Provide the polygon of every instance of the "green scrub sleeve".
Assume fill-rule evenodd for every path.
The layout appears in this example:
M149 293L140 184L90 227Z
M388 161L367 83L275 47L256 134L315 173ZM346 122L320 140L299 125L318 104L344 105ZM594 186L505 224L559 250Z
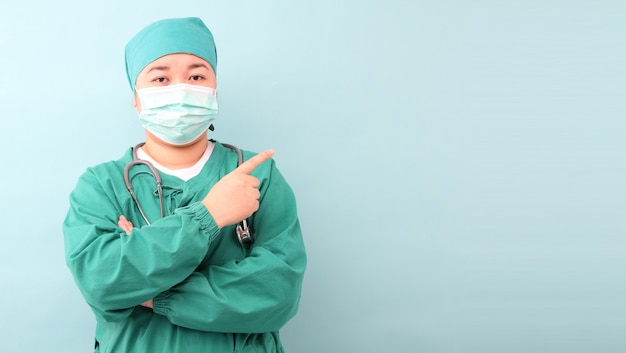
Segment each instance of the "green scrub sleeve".
M208 235L210 239L208 240L214 240L219 234L219 229L216 223L206 207L200 202L194 202L188 206L179 208L173 212L177 215L179 215L182 217L190 216L197 220L200 227L201 233Z
M155 297L153 303L155 313L166 316L173 324L197 330L217 332L236 332L257 333L277 331L296 314L300 298L303 277L306 265L306 255L297 214L295 199L292 191L272 162L270 177L261 181L260 209L254 215L253 224L257 237L248 257L240 261L231 261L219 266L214 265L201 272L194 272L181 283Z
M135 307L188 278L205 257L212 239L218 235L219 229L205 207L198 202L179 209L172 215L155 221L151 225L133 229L129 236L117 226L118 217L124 212L116 198L120 193L106 192L101 184L109 185L118 181L96 173L90 168L81 177L70 197L70 208L63 225L66 261L83 296L99 318L109 321L119 321L129 316Z

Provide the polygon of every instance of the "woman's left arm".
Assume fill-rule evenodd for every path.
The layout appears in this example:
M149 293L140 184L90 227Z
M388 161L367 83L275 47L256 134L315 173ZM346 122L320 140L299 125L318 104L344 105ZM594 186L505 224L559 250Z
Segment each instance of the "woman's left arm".
M220 266L212 266L206 271L193 273L181 283L154 298L153 307L155 313L166 316L173 324L202 331L259 333L277 331L289 321L297 312L306 262L306 255L296 208L295 198L291 189L271 160L268 177L262 182L260 206L254 217L254 229L257 235L248 257L240 261L232 261Z

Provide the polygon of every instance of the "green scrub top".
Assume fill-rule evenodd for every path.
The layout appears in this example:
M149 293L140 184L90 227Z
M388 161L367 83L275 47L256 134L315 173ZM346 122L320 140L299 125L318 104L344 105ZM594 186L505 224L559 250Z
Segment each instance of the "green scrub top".
M216 182L237 167L237 154L216 142L214 150L199 175L187 181L161 173L166 217L161 218L155 180L144 165L131 168L132 183L141 205L152 224L147 226L124 184L123 175L124 166L133 159L130 148L121 159L88 168L80 178L70 196L70 206L63 225L66 261L79 289L96 316L96 352L283 352L278 332L297 312L306 262L306 255L293 193L272 159L257 167L252 174L260 180L260 207L250 220L257 239L249 249L243 249L236 236L233 225L219 229L201 201ZM122 214L135 225L128 235L116 224ZM140 305L153 298L153 310ZM244 160L252 156L252 152L244 151Z

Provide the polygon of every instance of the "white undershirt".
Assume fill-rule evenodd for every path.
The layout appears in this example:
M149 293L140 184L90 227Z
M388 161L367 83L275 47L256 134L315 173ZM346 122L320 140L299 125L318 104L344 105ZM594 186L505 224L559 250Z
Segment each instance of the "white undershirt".
M137 154L137 158L148 161L159 171L166 174L174 176L186 181L198 175L208 160L214 148L214 143L209 140L206 151L204 152L199 161L192 166L187 168L177 169L170 169L163 166L157 162L144 151L142 147L138 149Z

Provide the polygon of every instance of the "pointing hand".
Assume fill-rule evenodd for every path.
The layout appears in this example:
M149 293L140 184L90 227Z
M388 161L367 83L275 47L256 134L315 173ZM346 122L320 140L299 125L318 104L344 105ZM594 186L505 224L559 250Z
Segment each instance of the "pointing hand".
M243 163L237 168L225 176L213 186L202 202L206 207L220 229L226 226L235 224L252 215L259 207L259 201L260 193L258 189L260 182L256 177L249 175L254 169L274 155L274 150L267 150L256 155Z

